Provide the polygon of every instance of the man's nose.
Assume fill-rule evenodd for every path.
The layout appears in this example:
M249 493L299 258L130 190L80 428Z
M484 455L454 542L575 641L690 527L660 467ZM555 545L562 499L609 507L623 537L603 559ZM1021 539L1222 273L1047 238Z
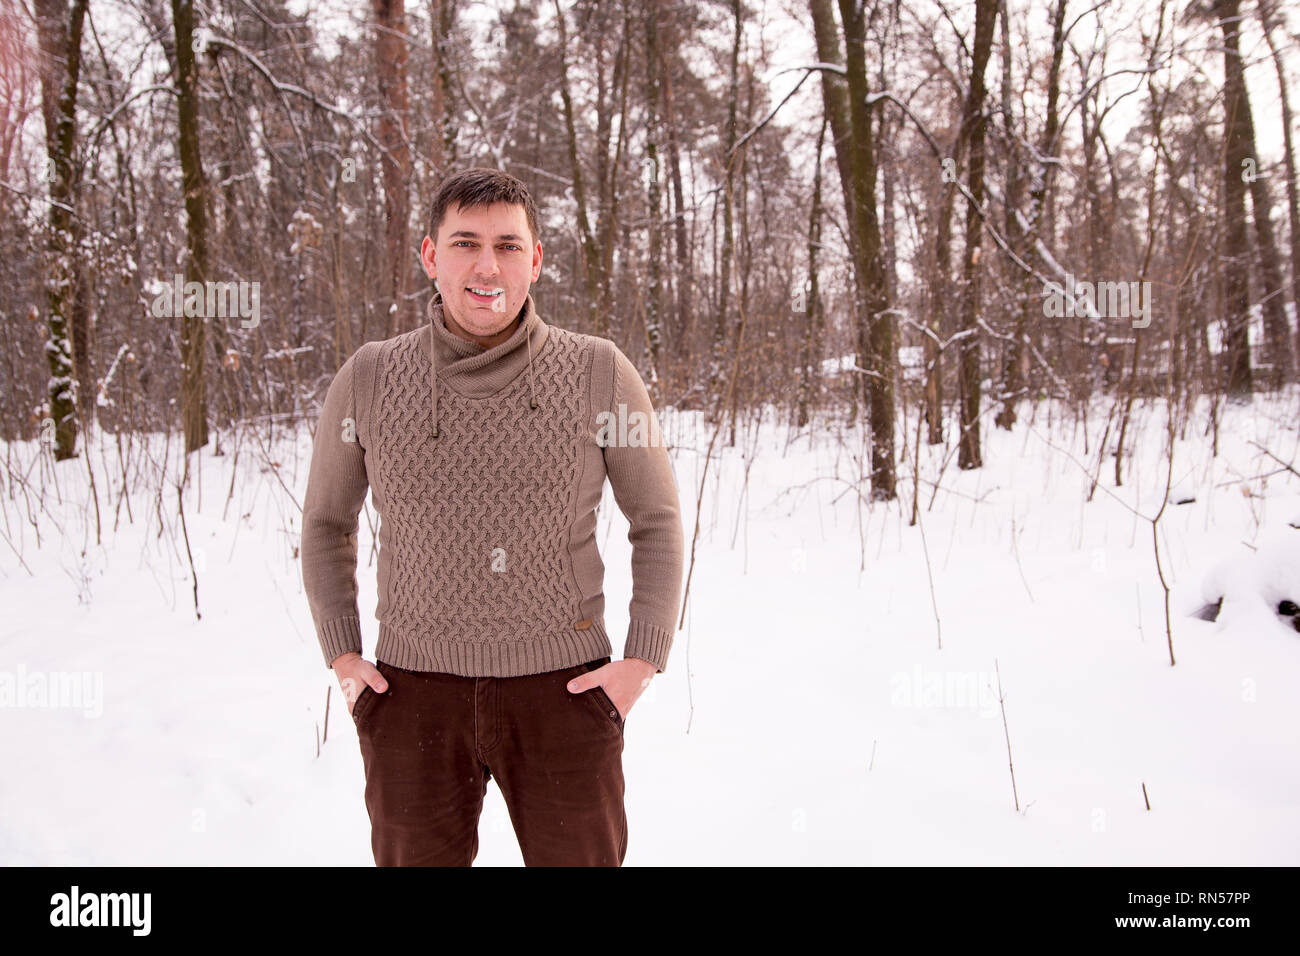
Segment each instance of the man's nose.
M479 274L491 276L496 276L499 271L496 257L494 252L490 249L485 248L476 261L475 266L476 270Z

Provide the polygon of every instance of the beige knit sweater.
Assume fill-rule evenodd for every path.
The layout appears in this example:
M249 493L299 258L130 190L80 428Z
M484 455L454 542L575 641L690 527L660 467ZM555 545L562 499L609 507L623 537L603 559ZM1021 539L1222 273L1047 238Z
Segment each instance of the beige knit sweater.
M547 672L613 654L604 623L603 566L595 538L596 511L608 475L616 502L630 523L632 594L624 656L666 666L681 595L683 533L675 479L646 388L631 361L610 341L543 323L529 294L522 321L510 339L488 349L455 335L445 326L440 292L429 301L427 325L389 339L366 343L345 362L328 389L315 437L304 508L301 553L304 585L326 664L361 645L356 574L358 517L368 488L379 517L377 659L406 669L505 677Z

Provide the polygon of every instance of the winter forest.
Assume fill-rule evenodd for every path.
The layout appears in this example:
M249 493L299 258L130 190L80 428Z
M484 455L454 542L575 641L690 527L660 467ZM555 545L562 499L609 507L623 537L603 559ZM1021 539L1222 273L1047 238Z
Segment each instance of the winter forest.
M491 166L524 180L541 211L542 275L530 291L546 323L614 340L641 372L671 452L687 545L682 607L670 661L626 719L628 865L1300 864L1300 711L1289 679L1300 663L1300 130L1300 12L1281 0L444 0L309 4L301 0L0 0L0 764L58 766L0 781L0 864L371 864L361 762L339 686L320 661L298 556L308 462L326 388L360 346L421 327L433 287L418 258L433 195L449 172ZM627 523L607 489L597 525L611 635L622 635L631 584ZM358 576L367 653L373 648L378 523L369 505L360 520ZM494 789L483 812L481 864L519 865L510 818Z

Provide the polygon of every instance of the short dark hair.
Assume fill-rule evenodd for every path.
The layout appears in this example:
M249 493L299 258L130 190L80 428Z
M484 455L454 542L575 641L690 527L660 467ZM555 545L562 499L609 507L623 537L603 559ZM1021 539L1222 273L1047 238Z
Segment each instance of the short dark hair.
M451 175L440 184L431 204L428 235L433 242L448 210L454 205L459 209L498 202L523 205L534 245L539 239L536 206L528 189L522 181L502 171L486 167L473 167Z

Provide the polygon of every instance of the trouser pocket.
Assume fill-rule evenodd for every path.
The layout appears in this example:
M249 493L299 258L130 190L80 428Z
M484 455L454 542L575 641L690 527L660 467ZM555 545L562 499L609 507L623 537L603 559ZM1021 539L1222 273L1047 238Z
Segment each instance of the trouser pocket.
M589 698L599 707L606 719L610 720L621 732L624 728L625 722L612 701L603 688L597 685L582 693ZM610 657L580 664L583 673L594 670L610 662Z
M360 730L369 712L372 708L378 696L377 692L368 683L363 685L362 689L353 705L351 713L355 726ZM387 665L382 662L377 662L376 667L391 684L391 675L387 669Z
M365 684L353 705L351 715L355 725L359 728L367 710L375 695L373 689L367 684Z

